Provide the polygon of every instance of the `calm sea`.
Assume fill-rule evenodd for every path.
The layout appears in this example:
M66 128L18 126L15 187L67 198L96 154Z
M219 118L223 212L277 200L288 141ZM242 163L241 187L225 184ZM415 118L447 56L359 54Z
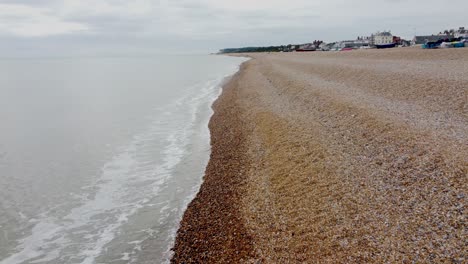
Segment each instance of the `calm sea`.
M0 59L0 264L25 263L160 263L168 261L178 224L187 205L199 189L210 152L208 122L212 114L211 105L220 93L220 84L226 77L235 73L244 59L218 56L158 56L142 58L65 58L43 59Z

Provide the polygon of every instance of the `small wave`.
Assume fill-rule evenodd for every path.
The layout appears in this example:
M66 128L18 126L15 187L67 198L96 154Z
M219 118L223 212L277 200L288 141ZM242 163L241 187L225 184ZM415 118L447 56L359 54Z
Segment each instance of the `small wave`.
M108 244L117 237L122 226L141 209L160 206L161 212L171 211L172 214L164 213L162 218L166 218L175 213L180 221L184 210L178 210L170 207L162 208L169 205L153 201L171 178L174 169L188 153L187 151L201 105L205 103L211 103L220 94L219 83L225 78L218 78L199 84L188 89L185 96L180 98L168 108L156 108L157 118L150 117L150 124L145 132L135 135L128 145L119 149L116 155L102 166L102 172L92 184L82 187L81 193L73 195L72 199L79 200L79 205L69 211L67 215L55 216L51 213L46 212L36 216L30 235L18 241L17 252L0 261L0 264L37 263L95 263L96 259L103 254ZM141 251L141 239L132 243L133 249L129 252L123 252L119 257L129 263L136 262L134 256ZM170 228L166 254L166 259L170 258L170 251L178 226L174 224ZM184 208L196 194L199 186L194 186L190 194L183 198Z
M65 216L58 218L44 215L32 229L30 235L20 240L17 248L18 252L3 260L0 263L5 264L28 262L33 263L56 261L65 262L94 263L97 257L100 256L106 245L115 238L120 227L129 221L129 217L133 215L140 209L148 205L169 178L174 167L178 165L186 153L186 148L188 144L199 106L205 98L209 97L219 80L210 80L209 82L195 86L189 90L186 96L177 100L170 109L164 109L165 113L154 119L146 132L134 136L132 141L128 146L121 148L118 154L102 167L102 173L93 184L83 187L83 191L95 190L92 195L81 195L82 199L81 205L73 209ZM160 153L155 153L155 146L161 144L165 145ZM62 252L73 252L73 256L62 254ZM159 162L155 162L155 156L160 155ZM154 112L163 112L161 108ZM131 255L124 255L125 260Z

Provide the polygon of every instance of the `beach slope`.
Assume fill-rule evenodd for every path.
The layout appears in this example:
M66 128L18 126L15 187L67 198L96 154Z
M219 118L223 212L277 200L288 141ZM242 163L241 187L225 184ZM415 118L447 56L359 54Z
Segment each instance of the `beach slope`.
M253 54L251 60L243 65L240 71L224 88L223 93L214 106L215 113L210 123L212 154L200 192L186 211L175 243L173 263L333 263L434 262L463 263L466 259L466 198L468 187L468 49L426 50L400 47L400 49L298 54Z

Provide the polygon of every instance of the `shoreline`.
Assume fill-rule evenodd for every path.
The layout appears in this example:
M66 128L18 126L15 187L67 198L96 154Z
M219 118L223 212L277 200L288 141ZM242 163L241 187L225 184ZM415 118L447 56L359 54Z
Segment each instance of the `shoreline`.
M177 233L176 241L173 249L174 253L171 263L200 263L223 262L242 262L252 257L252 249L251 240L240 220L241 216L236 202L242 194L240 190L244 182L243 177L229 177L234 174L238 175L247 173L241 164L247 163L244 152L246 151L244 130L235 128L243 123L237 116L239 110L229 105L231 100L237 100L235 87L248 61L241 64L239 71L224 83L221 94L213 104L214 113L209 122L209 127L211 134L211 144L212 150L201 188L186 210Z
M463 67L468 61L468 49L429 51L406 49L398 50L337 53L287 54L248 54L250 58L224 87L222 93L213 105L214 113L210 122L212 152L201 189L186 211L177 234L172 263L253 263L310 262L314 263L451 262L460 263L465 260L463 238L467 236L464 220L468 175L468 124L467 115L468 77Z

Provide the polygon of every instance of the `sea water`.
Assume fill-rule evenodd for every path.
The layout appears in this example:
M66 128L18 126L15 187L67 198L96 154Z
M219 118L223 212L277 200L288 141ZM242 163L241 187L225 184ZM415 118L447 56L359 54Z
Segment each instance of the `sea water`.
M211 105L220 93L223 80L237 71L240 63L246 59L203 55L175 56L0 59L0 264L27 263L163 263L169 261L177 229L185 208L198 191L210 153L208 122L212 113Z

